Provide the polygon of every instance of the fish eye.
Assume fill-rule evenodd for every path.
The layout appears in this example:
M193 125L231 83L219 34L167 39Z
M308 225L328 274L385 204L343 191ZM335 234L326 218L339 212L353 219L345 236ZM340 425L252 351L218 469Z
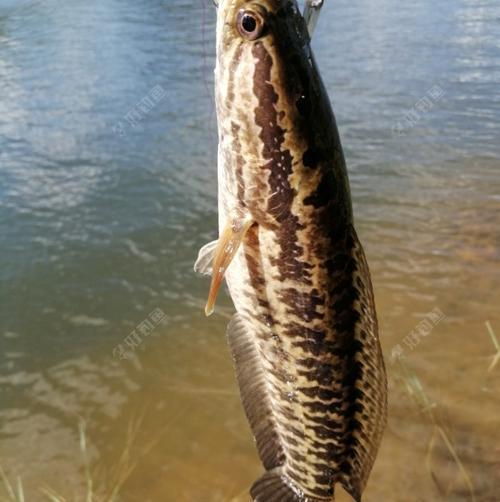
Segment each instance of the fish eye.
M246 10L242 10L238 13L237 20L237 27L239 32L241 36L249 40L255 40L260 37L263 31L264 27L264 22L261 16L253 11Z

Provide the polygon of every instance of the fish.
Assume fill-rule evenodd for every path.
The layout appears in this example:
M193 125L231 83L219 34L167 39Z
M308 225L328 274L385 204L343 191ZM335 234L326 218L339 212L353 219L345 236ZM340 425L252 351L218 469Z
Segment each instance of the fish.
M314 502L334 500L336 487L347 491L356 502L360 502L380 445L387 418L387 379L379 337L372 282L364 252L354 226L351 196L346 165L334 114L311 49L310 35L296 0L219 0L217 12L215 95L218 129L218 194L219 238L200 249L194 270L212 276L205 314L213 313L218 291L225 280L236 311L228 326L227 337L245 412L265 471L249 490L254 502Z

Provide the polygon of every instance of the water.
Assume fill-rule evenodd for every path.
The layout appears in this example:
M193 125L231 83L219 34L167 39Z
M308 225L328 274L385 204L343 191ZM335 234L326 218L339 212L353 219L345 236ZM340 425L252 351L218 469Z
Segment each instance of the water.
M46 485L71 500L84 500L85 460L80 447L78 423L86 423L87 460L101 491L114 484L127 444L135 467L121 489L123 501L212 501L247 500L246 489L261 471L239 401L223 332L232 312L230 300L221 294L217 315L207 320L202 312L209 284L191 273L198 247L216 236L216 136L212 90L215 12L209 0L130 0L0 1L0 237L0 463L11 479L21 476L28 501L45 500L39 488ZM391 353L401 347L408 365L416 372L474 486L476 501L498 501L500 452L496 438L499 406L500 364L488 372L495 350L485 322L500 336L499 294L500 222L500 6L493 0L414 1L327 1L315 35L314 49L337 116L349 167L357 223L371 266L391 388L389 425L364 501L472 500L467 483L447 447L395 378L398 366L391 362ZM166 314L129 359L118 360L116 347L157 308ZM416 342L405 338L433 308L447 316ZM139 419L137 435L129 431Z

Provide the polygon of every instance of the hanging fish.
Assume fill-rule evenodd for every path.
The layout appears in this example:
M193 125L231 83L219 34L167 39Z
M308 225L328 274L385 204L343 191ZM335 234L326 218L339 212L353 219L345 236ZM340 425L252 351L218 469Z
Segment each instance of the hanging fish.
M219 239L202 247L194 270L213 276L205 313L212 314L218 289L225 278L237 312L228 327L228 340L235 364L242 400L266 473L250 489L256 502L310 502L334 500L335 484L340 484L356 501L360 501L378 450L386 421L387 395L386 375L380 346L371 279L363 250L353 225L352 206L345 163L336 123L310 47L310 34L295 0L219 0L217 18L217 58L215 82L218 125Z

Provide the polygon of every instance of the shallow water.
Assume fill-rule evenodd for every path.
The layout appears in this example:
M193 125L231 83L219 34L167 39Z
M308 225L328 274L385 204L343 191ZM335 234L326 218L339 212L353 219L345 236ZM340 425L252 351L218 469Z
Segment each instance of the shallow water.
M217 315L207 320L202 310L209 284L191 272L199 246L216 236L216 135L212 97L214 10L209 0L128 1L120 0L49 0L13 2L0 0L0 349L0 463L12 480L21 475L28 501L45 500L38 489L46 484L71 500L84 500L84 461L80 446L78 421L85 420L89 463L99 484L111 484L125 446L130 443L135 467L122 488L122 501L214 501L247 500L247 488L261 470L240 405L223 331L232 313L230 300L221 294ZM500 448L498 439L500 364L487 372L496 351L485 322L500 336L499 294L500 260L500 7L495 0L420 1L407 3L386 0L353 2L340 0L326 4L315 35L314 49L335 110L347 158L357 225L370 262L391 389L389 426L364 501L388 501L471 500L470 487L441 436L433 436L433 428L396 378L399 366L390 355L402 350L407 364L416 372L448 437L469 476L477 501L497 501L500 484ZM119 359L119 345L146 319L150 332L127 359ZM407 336L436 308L446 317L417 339ZM143 417L135 440L126 440L130 423ZM150 318L154 311L167 314L162 323Z

